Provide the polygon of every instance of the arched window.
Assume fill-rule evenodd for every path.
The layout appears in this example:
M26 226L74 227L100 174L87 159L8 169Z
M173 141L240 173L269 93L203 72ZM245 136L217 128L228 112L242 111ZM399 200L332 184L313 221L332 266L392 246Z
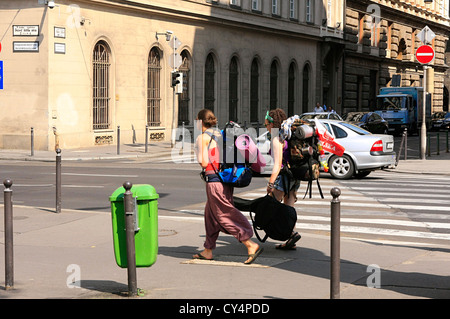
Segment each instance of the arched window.
M229 120L233 121L238 122L238 85L239 75L237 59L236 57L233 57L230 62L229 75Z
M277 62L273 61L271 65L270 72L270 109L274 109L278 107L278 69Z
M304 113L308 112L309 96L309 88L310 72L310 68L308 64L306 64L303 69L303 73L302 100L302 113Z
M296 73L296 67L294 62L292 62L289 67L288 80L288 116L292 116L295 112L294 107L295 109L295 101Z
M183 92L180 94L178 94L178 120L180 126L183 122L187 125L189 125L189 114L190 92L190 83L191 59L190 53L186 49L181 52L182 63L179 68L179 71L183 73Z
M204 96L204 107L213 111L214 113L215 97L215 64L214 59L211 53L206 57L205 67Z
M105 41L100 41L94 46L93 57L93 129L106 129L110 128L110 97L110 51L108 46Z
M148 71L147 94L147 124L150 126L161 126L161 114L160 101L161 103L160 76L161 69L160 60L160 53L158 47L153 47L150 52L148 59Z
M250 121L252 122L256 122L260 119L258 118L259 100L259 67L257 59L255 58L252 62L251 66L250 89Z

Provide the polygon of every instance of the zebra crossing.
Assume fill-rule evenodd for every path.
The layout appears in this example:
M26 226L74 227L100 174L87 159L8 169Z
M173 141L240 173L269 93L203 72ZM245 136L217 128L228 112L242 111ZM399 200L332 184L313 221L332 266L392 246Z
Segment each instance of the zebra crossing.
M450 184L447 176L401 173L386 171L375 171L365 178L361 179L339 180L326 177L320 179L320 183L325 199L321 198L314 181L312 198L307 195L303 198L306 191L306 182L302 183L297 195L298 199L295 205L297 211L298 219L296 227L298 231L326 234L330 232L330 202L332 198L330 191L333 187L337 187L342 191L339 197L341 212L341 236L361 238L374 240L404 242L410 243L450 245ZM266 187L241 193L237 196L248 199L254 199L265 195ZM180 160L185 163L191 163L193 155L183 155ZM189 209L189 212L194 213L202 219L203 209ZM173 162L173 158L159 158L157 162L164 163Z
M398 174L382 171L372 173L370 177L363 179L356 179L341 181L333 179L321 178L320 183L325 199L321 198L313 183L313 195L310 199L308 194L303 200L305 188L304 183L299 190L295 206L298 215L297 230L305 232L330 233L330 204L332 197L329 191L334 187L338 187L341 191L340 201L341 221L341 236L381 240L450 245L450 185L445 177L429 176L413 174ZM265 188L260 190L243 193L241 197L250 199L265 196Z

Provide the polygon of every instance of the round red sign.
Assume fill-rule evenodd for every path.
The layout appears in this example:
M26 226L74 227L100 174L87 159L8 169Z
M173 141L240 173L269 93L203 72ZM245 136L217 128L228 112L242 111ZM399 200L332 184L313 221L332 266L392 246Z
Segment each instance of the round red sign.
M430 63L434 58L435 57L435 53L433 48L431 46L427 45L421 45L416 51L416 58L419 63L424 64Z

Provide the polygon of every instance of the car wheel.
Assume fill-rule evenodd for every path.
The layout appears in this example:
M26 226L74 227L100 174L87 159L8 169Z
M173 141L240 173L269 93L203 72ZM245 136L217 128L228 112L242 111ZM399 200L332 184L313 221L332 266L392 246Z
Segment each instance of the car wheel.
M330 173L334 178L341 179L348 179L352 177L355 171L353 162L352 161L349 156L345 155L341 157L334 156L330 161L329 168Z

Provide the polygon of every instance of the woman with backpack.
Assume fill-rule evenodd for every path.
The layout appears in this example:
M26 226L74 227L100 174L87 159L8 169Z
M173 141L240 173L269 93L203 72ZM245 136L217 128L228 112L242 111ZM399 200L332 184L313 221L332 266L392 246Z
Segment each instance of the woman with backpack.
M272 194L278 201L282 201L287 205L293 207L295 202L297 201L297 191L300 186L300 180L292 179L288 176L284 174L280 174L282 170L283 161L288 163L289 159L289 153L287 141L281 138L280 137L279 132L281 125L287 118L285 113L282 109L278 108L267 111L265 118L265 128L269 131L271 138L271 152L274 162L271 175L268 182L267 191L268 194ZM288 250L296 248L295 244L301 237L298 232L292 231L291 237L283 244L275 246L277 249Z
M240 242L244 244L248 251L248 257L244 264L251 264L260 255L263 250L258 244L251 240L253 233L252 227L248 220L233 204L233 187L222 183L216 175L219 166L220 158L218 144L215 139L220 137L220 132L214 129L218 121L210 109L203 109L198 113L197 120L197 126L203 133L197 138L195 148L198 162L205 171L206 190L207 200L204 211L206 238L203 251L194 255L193 259L213 260L213 250L216 246L216 242L220 231L233 236Z

